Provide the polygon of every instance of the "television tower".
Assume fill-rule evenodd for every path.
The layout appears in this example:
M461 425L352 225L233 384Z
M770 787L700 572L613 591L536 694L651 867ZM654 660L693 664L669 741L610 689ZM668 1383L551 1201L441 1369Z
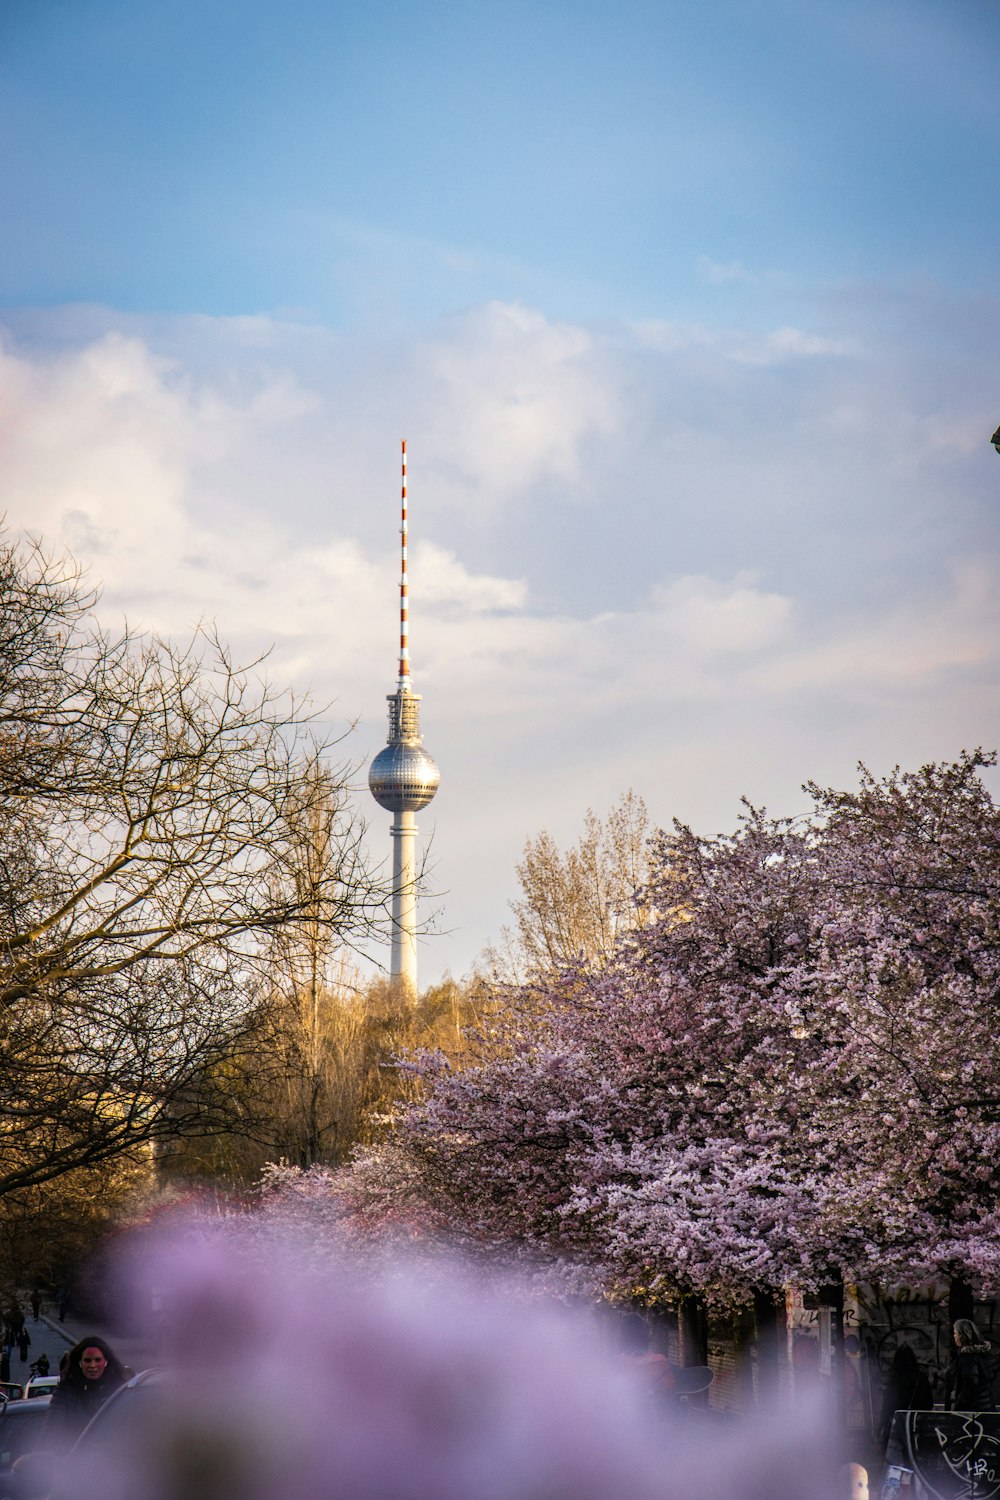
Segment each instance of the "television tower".
M369 789L379 805L392 812L393 874L391 975L415 997L417 988L415 813L429 804L439 787L440 773L435 761L422 747L419 723L420 696L411 691L408 637L407 510L406 440L402 441L400 624L400 648L396 691L386 697L389 705L389 731L387 744L375 757L369 769Z

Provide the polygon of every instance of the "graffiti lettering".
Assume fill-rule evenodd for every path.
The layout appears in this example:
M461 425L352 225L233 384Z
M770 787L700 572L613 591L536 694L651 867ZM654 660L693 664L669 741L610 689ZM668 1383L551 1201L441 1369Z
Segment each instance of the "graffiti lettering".
M996 1500L1000 1495L1000 1414L932 1411L897 1413L889 1448L901 1450L905 1462L914 1472L927 1494L937 1500Z

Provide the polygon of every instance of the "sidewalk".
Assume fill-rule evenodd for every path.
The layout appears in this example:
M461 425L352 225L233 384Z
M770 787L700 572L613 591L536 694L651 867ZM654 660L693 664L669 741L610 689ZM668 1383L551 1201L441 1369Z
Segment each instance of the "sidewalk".
M33 1342L28 1360L36 1358L42 1347L49 1356L52 1373L58 1373L59 1358L65 1350L87 1336L100 1336L115 1353L121 1362L137 1372L153 1365L156 1361L153 1351L145 1341L139 1338L110 1331L98 1321L68 1312L63 1322L43 1311L37 1323L29 1315L27 1325ZM40 1349L35 1348L35 1330L44 1327L48 1331L40 1337Z

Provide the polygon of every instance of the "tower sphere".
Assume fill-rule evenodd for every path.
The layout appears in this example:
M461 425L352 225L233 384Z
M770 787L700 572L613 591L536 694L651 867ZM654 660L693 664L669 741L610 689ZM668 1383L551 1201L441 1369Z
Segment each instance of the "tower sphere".
M432 800L438 788L440 780L439 768L433 758L421 745L397 741L388 743L374 758L369 769L369 788L377 803L384 808L393 812L420 810Z

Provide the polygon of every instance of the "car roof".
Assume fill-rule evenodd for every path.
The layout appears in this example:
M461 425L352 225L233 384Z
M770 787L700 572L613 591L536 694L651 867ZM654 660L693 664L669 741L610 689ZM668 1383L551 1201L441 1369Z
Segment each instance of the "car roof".
M122 1390L133 1389L140 1386L166 1384L171 1383L176 1377L170 1370L162 1366L151 1366L130 1376L128 1380L114 1392L109 1401L113 1399Z
M128 1403L124 1410L130 1409L129 1393L139 1389L171 1383L175 1377L162 1367L151 1367L134 1375L110 1395L95 1412L87 1425L78 1436L71 1452L87 1449L94 1431L103 1432L109 1420L115 1423L120 1403L124 1400Z

